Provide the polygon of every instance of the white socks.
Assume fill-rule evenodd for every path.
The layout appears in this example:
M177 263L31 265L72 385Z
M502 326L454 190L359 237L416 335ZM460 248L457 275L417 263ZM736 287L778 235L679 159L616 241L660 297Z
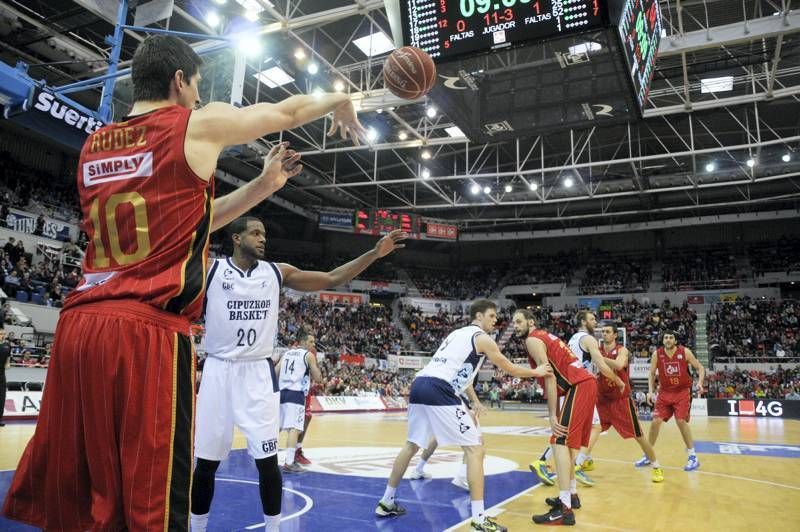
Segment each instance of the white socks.
M659 462L656 460L651 462L652 468L659 468L661 467Z
M198 515L191 512L190 516L191 532L206 532L209 516L209 514Z
M281 514L273 516L264 515L265 525L265 532L279 532L280 528Z
M427 461L423 459L420 459L416 466L416 472L420 474L423 474Z
M388 506L393 506L395 502L396 487L392 487L387 484L385 492L381 500L381 502Z
M573 494L577 494L577 485L576 480L572 479L570 482L570 493Z
M580 466L590 457L582 452L579 452L579 453L576 459L576 465Z
M484 500L471 500L471 506L472 520L479 523L483 521L484 515Z
M461 478L466 479L467 477L467 465L464 463L462 463L459 468L458 474L458 478Z
M567 508L571 508L571 495L569 491L560 491L559 494L559 498L564 506Z
M688 456L695 456L695 449L693 448L687 448L687 452Z

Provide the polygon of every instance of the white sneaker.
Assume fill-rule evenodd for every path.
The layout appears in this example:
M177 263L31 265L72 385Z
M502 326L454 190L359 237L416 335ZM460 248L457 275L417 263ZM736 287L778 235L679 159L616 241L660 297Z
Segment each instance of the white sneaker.
M432 477L431 473L425 472L420 472L415 469L409 476L408 478L411 480L418 480L431 479Z
M463 489L467 491L469 491L469 485L467 479L463 477L458 477L458 476L454 478L453 478L451 482L453 485Z

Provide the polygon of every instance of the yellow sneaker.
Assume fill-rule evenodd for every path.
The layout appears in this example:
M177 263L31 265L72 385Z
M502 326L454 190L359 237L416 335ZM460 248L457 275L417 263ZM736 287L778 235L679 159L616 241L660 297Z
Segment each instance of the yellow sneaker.
M594 464L593 459L588 459L583 462L581 469L584 471L593 471L595 468Z
M656 483L660 483L664 481L664 476L663 469L661 468L653 468L652 471L652 482Z

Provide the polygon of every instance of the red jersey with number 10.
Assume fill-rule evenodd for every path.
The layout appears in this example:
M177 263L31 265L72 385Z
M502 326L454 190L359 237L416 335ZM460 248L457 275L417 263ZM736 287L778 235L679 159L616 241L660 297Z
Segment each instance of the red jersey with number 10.
M578 359L561 339L546 331L537 329L529 333L529 337L540 339L545 344L547 353L548 360L553 370L560 395L580 382L595 378L582 366L582 361Z
M664 346L657 349L657 363L659 386L659 392L668 391L666 392L681 391L692 388L692 377L689 372L689 367L685 352L684 346L677 346L672 357L667 356Z
M190 169L184 154L185 135L191 111L178 105L158 109L102 128L88 138L81 151L77 176L84 228L90 240L83 263L83 280L65 301L65 309L102 300L133 300L195 320L202 310L212 213L213 177L208 181L200 178Z
M629 379L629 364L626 368L619 370L615 370L616 375L620 377L625 383L625 389L621 392L617 385L605 376L601 374L597 376L598 382L598 394L608 399L613 399L629 397L631 393L631 389ZM619 352L623 347L621 344L616 344L613 349L606 351L603 343L601 342L598 349L605 358L616 359Z

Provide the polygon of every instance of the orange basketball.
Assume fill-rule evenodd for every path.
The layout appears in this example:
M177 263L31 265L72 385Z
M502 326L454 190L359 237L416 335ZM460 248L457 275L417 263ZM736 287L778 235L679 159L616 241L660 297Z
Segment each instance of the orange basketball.
M431 57L421 49L409 46L404 46L391 53L384 63L383 74L385 85L392 93L400 98L412 100L422 97L429 92L436 82L436 67Z

